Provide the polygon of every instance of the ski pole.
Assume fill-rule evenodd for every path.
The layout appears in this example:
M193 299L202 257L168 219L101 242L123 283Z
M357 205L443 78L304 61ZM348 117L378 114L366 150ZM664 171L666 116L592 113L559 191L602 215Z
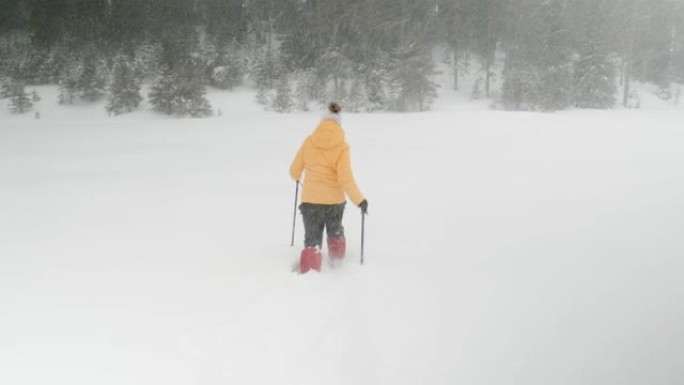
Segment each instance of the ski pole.
M364 245L365 237L364 239L365 231L365 213L362 213L362 218L361 237L361 247L360 262L362 266L364 263Z
M294 246L295 232L296 219L297 209L298 195L299 185L299 181L296 181L296 191L294 205L293 223L292 228L292 235L291 246Z

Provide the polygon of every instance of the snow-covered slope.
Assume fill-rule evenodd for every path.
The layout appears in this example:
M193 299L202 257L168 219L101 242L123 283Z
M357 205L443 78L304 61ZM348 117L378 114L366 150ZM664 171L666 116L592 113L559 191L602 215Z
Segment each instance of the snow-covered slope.
M684 382L684 258L684 135L682 110L586 112L578 111L550 114L497 112L476 108L449 108L442 99L430 114L345 114L344 119L357 182L371 204L366 224L366 265L359 266L360 212L349 205L345 220L349 254L343 266L301 276L290 273L300 249L289 247L295 185L288 178L289 164L302 139L314 128L321 111L283 115L261 112L248 92L210 95L223 116L202 120L169 120L147 111L106 119L102 107L51 107L44 97L40 119L2 115L0 125L0 384L16 385L365 384L676 384ZM297 243L304 232L298 217Z

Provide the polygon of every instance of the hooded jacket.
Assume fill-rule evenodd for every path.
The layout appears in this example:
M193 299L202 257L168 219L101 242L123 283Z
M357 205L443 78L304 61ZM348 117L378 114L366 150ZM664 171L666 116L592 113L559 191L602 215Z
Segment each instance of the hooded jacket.
M290 176L297 181L301 180L302 173L307 170L303 184L302 202L318 204L339 204L345 202L345 192L356 206L360 204L364 199L357 186L352 173L349 151L349 146L346 142L344 132L339 122L339 116L335 114L330 114L321 121L315 131L304 141L290 167Z

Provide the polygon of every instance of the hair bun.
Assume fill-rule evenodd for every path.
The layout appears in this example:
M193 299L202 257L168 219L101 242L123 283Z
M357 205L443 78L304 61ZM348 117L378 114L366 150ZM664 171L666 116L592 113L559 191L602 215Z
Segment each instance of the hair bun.
M338 113L340 112L342 108L339 103L335 102L331 102L328 106L329 111L333 113Z

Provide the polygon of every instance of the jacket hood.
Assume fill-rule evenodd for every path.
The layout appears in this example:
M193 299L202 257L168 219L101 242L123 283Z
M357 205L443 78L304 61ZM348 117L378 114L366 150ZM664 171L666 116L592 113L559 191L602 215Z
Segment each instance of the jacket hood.
M332 148L344 143L345 139L344 132L339 123L339 119L331 119L326 116L320 123L317 128L311 136L312 143L317 147L324 150Z

